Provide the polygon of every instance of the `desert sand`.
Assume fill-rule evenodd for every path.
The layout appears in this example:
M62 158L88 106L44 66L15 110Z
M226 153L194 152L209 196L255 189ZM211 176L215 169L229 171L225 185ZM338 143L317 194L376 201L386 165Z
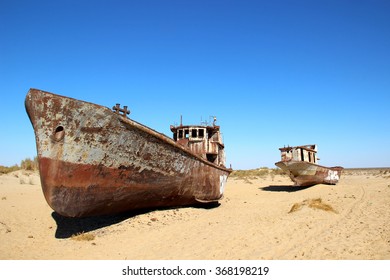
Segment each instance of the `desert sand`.
M368 170L346 170L337 185L317 185L307 188L294 188L290 179L282 175L245 178L229 177L224 196L219 205L212 207L192 207L134 212L116 216L75 219L65 218L55 213L47 204L43 196L38 173L23 171L18 171L0 176L0 259L5 260L100 260L150 260L295 260L390 260L390 169L370 169Z

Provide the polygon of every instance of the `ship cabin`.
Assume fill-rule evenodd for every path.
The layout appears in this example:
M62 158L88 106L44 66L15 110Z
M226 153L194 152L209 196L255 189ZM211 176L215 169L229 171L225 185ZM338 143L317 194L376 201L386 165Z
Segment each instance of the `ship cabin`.
M221 133L220 132L220 126L215 125L215 120L212 126L204 125L187 125L171 126L170 128L173 133L173 137L174 141L185 147L195 154L205 159L214 164L225 167L225 157L224 146Z
M291 146L280 148L281 153L281 157L282 161L288 161L292 160L297 161L303 161L315 164L317 164L318 159L316 153L317 155L317 145L303 145L305 146L301 146L289 147Z

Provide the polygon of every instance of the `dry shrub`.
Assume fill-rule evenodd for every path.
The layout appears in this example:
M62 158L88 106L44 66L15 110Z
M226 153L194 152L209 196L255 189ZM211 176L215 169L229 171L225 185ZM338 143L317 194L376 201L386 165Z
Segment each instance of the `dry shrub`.
M334 208L330 205L323 202L321 198L317 198L315 199L309 199L305 200L300 203L295 203L292 207L288 213L291 213L300 210L303 206L307 206L310 208L317 209L325 211L337 213L337 211L333 209Z
M297 211L301 209L303 205L302 203L294 203L294 205L293 205L288 213L291 213Z
M71 239L77 241L91 241L95 239L95 236L93 234L89 233L86 233L82 232L71 236Z
M21 167L22 169L31 171L38 170L38 165L39 167L38 161L38 157L36 157L33 159L27 158L21 161Z
M330 204L323 203L321 198L316 198L318 199L313 199L309 201L309 205L307 205L311 208L319 209L321 210L328 211L332 212L337 213Z
M22 184L26 184L25 178L24 177L20 177L19 179L19 183Z

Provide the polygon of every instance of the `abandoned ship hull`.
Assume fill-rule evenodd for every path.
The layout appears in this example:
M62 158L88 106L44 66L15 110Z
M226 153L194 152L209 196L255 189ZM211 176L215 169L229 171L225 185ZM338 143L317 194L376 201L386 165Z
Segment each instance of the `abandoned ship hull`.
M130 119L114 113L109 108L31 88L25 99L26 110L34 128L42 187L45 198L52 209L63 216L80 217L113 214L137 209L176 206L180 206L217 201L222 198L226 182L231 170L212 163L190 152L170 138Z
M293 160L289 161L280 161L274 164L286 172L289 176L296 186L310 186L318 184L329 184L333 185L338 183L341 175L342 167L326 167L311 163L303 161L296 161Z

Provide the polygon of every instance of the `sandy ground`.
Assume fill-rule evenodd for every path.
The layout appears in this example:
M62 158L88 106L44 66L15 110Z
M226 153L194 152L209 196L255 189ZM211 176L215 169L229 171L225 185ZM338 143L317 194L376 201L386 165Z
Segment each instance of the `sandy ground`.
M42 193L38 174L20 171L0 176L0 259L4 260L41 259L76 260L83 259L146 260L150 259L165 260L206 260L249 260L253 259L282 260L302 259L325 260L339 259L350 260L371 260L390 259L390 168L388 171L378 170L367 170L347 171L336 186L318 185L308 188L293 188L289 177L279 176L243 180L230 177L226 187L225 197L218 206L212 208L192 207L142 212L110 217L97 218L71 219L58 216L47 204ZM322 209L310 207L310 200L322 201Z

